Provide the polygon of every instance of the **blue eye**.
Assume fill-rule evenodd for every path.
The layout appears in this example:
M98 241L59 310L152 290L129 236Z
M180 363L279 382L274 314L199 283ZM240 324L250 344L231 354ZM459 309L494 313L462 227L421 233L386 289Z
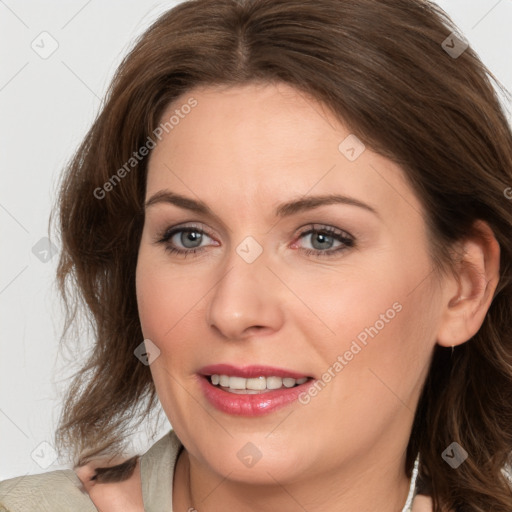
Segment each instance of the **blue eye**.
M165 250L172 254L174 253L187 255L191 252L193 254L205 250L200 244L205 236L210 238L202 229L193 227L182 227L168 230L164 234L157 242L160 243L165 244ZM185 248L176 247L177 241Z
M342 251L346 250L355 246L355 239L347 233L329 226L322 226L318 227L311 225L308 230L299 235L299 239L304 239L309 236L313 249L301 247L297 248L307 255L320 256L332 256L337 255ZM212 239L203 229L192 226L187 227L178 227L169 229L162 234L156 241L156 242L164 245L167 252L171 254L188 255L204 251L208 244L202 245L206 238Z
M303 251L305 254L319 256L331 256L338 255L339 252L355 246L355 242L354 238L344 232L329 226L322 226L317 229L314 225L312 228L300 234L299 238L303 239L310 236L311 244L314 249L310 249L301 247L299 249ZM333 249L335 242L339 243L338 247Z

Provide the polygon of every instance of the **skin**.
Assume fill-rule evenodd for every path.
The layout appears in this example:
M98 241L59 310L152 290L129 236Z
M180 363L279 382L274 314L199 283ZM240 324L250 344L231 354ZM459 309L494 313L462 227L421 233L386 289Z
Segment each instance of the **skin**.
M476 223L482 233L461 243L464 255L455 276L436 278L429 255L424 211L398 165L366 148L353 163L337 147L352 132L319 103L287 85L252 84L230 88L202 88L191 91L168 107L165 118L192 96L199 102L157 145L149 159L146 200L166 190L206 203L216 216L210 217L162 201L147 207L136 273L137 296L143 335L159 347L160 354L150 367L162 407L185 448L176 465L173 494L173 509L212 512L228 510L289 511L395 511L403 508L410 485L404 471L405 455L414 413L435 344L449 346L464 343L480 329L499 279L499 246L485 222ZM297 402L263 416L248 419L215 410L202 394L196 374L203 365L224 362L241 366L258 363L290 369L319 379L351 345L361 331L372 325L397 302L401 309L306 406ZM330 204L278 219L273 212L278 204L303 197L337 193L353 197L376 209L377 214L351 204ZM165 243L157 242L168 228L193 224L206 232L199 244L204 251L186 256L168 253ZM344 245L334 238L322 242L316 234L300 236L313 225L320 230L328 225L351 236L355 243L330 257L320 254ZM235 249L248 236L252 236L264 250L252 264L242 259ZM248 469L236 454L249 441L263 454L258 463ZM415 505L415 511L431 510L430 500L421 498ZM166 243L187 251L179 233ZM138 473L132 481L132 489L141 489Z

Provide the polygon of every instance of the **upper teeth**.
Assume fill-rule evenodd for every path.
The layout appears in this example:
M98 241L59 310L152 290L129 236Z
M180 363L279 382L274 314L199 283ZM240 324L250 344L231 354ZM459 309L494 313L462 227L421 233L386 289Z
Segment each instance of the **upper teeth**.
M306 376L300 379L288 378L283 378L274 376L264 377L266 376L261 376L254 378L246 378L234 376L222 375L215 374L211 376L212 384L239 390L243 390L245 389L259 391L267 389L280 389L283 385L287 388L302 384L308 380Z

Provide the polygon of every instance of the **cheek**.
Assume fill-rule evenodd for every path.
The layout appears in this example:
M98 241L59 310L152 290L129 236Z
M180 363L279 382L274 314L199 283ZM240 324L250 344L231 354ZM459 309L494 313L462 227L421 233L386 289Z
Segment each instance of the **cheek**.
M149 338L153 341L158 339L157 332L157 328L163 321L162 313L167 307L166 302L168 298L164 287L161 286L160 273L151 263L148 259L144 258L144 253L142 250L137 264L136 277L137 305L143 334L145 338Z
M162 256L143 247L139 253L136 274L136 285L138 309L144 339L150 339L160 350L160 356L149 366L159 399L174 428L182 426L181 431L187 431L182 425L182 420L187 417L187 394L183 395L184 391L184 381L180 385L174 375L179 375L179 369L187 367L187 358L195 349L190 342L190 333L196 322L193 305L198 301L198 283L191 285L189 279L184 277L183 273L170 266L168 261L162 261Z
M169 263L167 254L141 247L136 272L136 285L139 316L144 338L152 341L160 351L159 357L149 366L160 400L168 413L179 410L181 405L188 403L187 396L182 396L184 388L190 389L194 387L195 371L198 365L193 363L198 354L208 357L208 350L212 347L205 343L207 336L204 308L205 302L212 284L203 273L186 271L183 265Z
M332 387L333 392L328 399L334 404L349 407L355 412L362 413L372 408L400 404L400 400L412 403L424 376L435 339L435 314L430 302L431 296L426 284L418 285L428 274L428 262L417 255L416 264L405 269L397 263L395 258L382 259L372 265L363 265L335 274L317 275L314 281L305 274L301 279L300 288L309 308L316 315L306 318L297 308L294 320L307 336L324 365L324 378L330 382L326 387Z
M141 247L139 254L136 275L137 304L143 333L145 337L161 343L165 339L172 338L172 334L177 328L181 328L182 321L194 313L193 306L201 297L203 285L198 277L180 271L179 267L171 266L162 250L162 255Z

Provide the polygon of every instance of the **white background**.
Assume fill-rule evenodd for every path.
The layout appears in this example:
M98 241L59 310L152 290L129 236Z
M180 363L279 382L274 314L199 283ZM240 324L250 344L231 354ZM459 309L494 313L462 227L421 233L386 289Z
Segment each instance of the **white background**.
M113 73L135 38L161 14L178 2L110 0L37 1L0 0L0 153L1 157L0 220L1 231L0 290L1 337L0 358L0 479L65 467L57 461L48 466L53 459L51 445L62 398L58 391L66 384L62 377L69 374L70 366L63 373L64 358L57 359L59 339L63 316L54 283L57 255L43 263L31 250L48 232L48 218L56 193L56 185L61 171L94 119ZM452 17L484 62L508 90L512 90L512 0L444 0L438 2ZM49 57L43 60L30 46L45 30L58 42L58 49ZM154 440L142 432L133 446L144 451ZM155 432L159 438L170 426L164 421ZM87 349L90 341L84 332L79 341Z

